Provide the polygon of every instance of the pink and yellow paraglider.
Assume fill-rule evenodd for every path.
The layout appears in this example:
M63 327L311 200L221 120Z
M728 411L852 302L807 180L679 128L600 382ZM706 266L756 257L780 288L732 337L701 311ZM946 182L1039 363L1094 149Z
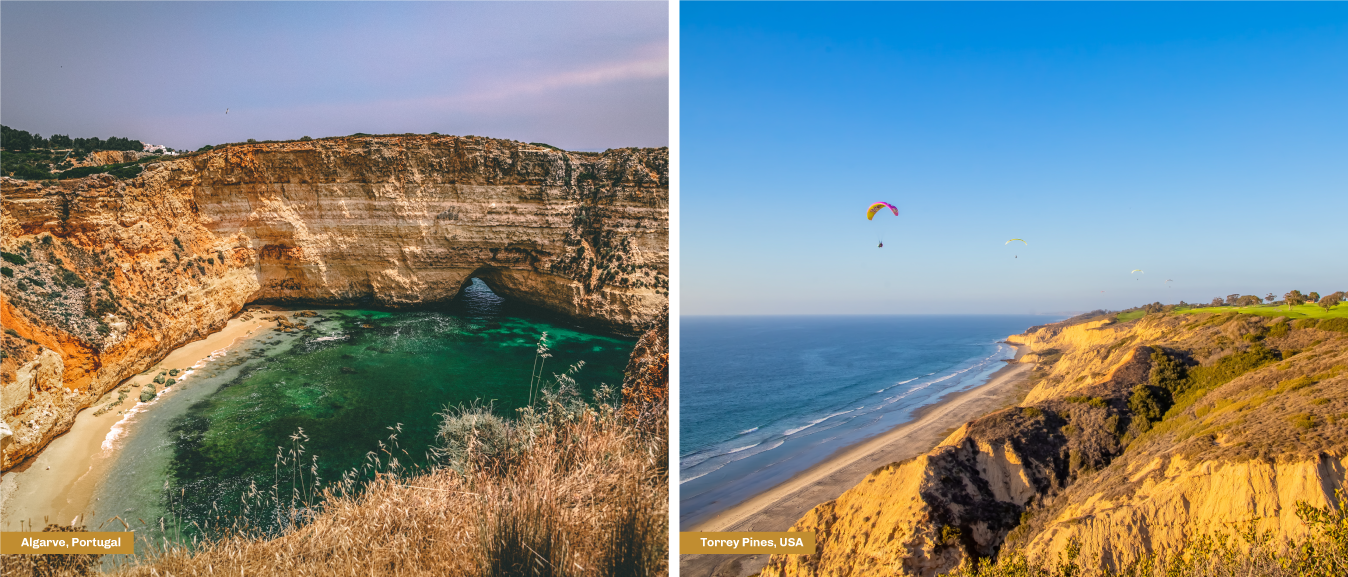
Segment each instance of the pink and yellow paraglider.
M876 213L887 207L892 211L895 216L899 215L897 208L886 202L876 202L869 207L867 211L867 219L872 220Z
M885 208L889 208L897 218L899 213L896 207L886 202L876 202L869 207L867 211L867 217L868 221L873 219L874 216ZM883 231L880 232L878 247L883 247ZM885 227L881 226L879 228L883 229Z

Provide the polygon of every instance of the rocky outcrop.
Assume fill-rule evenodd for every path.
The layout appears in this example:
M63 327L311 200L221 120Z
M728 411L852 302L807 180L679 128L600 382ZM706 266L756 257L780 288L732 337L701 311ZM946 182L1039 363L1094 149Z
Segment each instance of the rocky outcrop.
M102 150L89 152L88 155L81 159L71 158L71 167L99 166L118 163L133 162L142 158L155 155L153 153L137 151L121 151Z
M408 136L334 138L300 142L236 145L149 164L141 175L123 181L107 174L52 184L3 178L2 242L10 274L0 277L0 320L7 329L0 371L5 383L17 382L17 370L50 349L65 362L60 381L74 408L53 422L39 421L34 437L19 437L17 424L36 401L20 402L3 415L17 434L4 453L5 468L32 454L69 424L69 416L129 376L144 370L176 347L216 330L251 302L397 308L431 306L450 300L476 276L499 294L611 331L632 335L657 317L668 296L668 149L622 149L596 153L575 153L488 137Z
M1150 554L1172 551L1203 535L1227 535L1251 527L1276 539L1306 537L1306 526L1296 514L1297 503L1339 506L1334 492L1348 486L1348 333L1319 329L1316 322L1234 315L1151 315L1127 324L1101 318L1039 327L1009 340L1032 348L1035 386L1022 405L984 416L960 428L933 450L914 460L881 468L836 500L817 506L791 529L818 532L819 550L814 556L773 556L762 575L937 575L972 560L1024 553L1032 560L1053 560L1075 543L1087 565L1119 570Z

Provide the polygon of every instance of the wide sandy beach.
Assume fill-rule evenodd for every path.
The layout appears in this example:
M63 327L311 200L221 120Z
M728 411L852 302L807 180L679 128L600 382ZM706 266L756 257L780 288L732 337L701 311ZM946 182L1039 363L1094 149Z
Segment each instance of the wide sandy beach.
M150 370L126 380L93 405L78 414L70 430L55 439L39 453L0 476L0 530L19 531L31 526L40 529L47 523L72 523L76 516L93 514L94 519L79 519L93 531L113 514L99 515L96 502L91 505L94 490L111 456L111 450L103 447L111 430L126 416L120 413L135 406L142 386L151 382L161 369L192 367L220 350L236 347L253 337L263 335L276 324L272 321L262 321L257 314L247 321L241 320L242 313L229 321L223 329L172 351ZM98 408L116 400L118 390L131 385L131 393L119 409L94 417ZM258 310L271 307L251 306L247 310ZM122 530L122 527L105 527L101 530ZM143 409L153 410L153 404Z
M1027 379L1033 364L1010 363L990 376L987 383L966 392L954 394L922 409L913 421L864 442L842 449L828 459L794 476L781 484L692 527L683 527L681 531L785 531L815 505L834 499L857 484L878 467L916 457L934 447L953 429L978 417L1016 402L1018 387ZM767 562L768 555L681 555L680 574L688 577L723 576L740 577L757 573ZM1026 352L1026 347L1017 346L1016 360Z

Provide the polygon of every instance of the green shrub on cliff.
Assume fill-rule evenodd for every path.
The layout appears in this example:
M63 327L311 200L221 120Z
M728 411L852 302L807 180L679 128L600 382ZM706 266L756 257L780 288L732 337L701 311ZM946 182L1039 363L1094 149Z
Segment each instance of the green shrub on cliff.
M25 266L28 262L23 256L18 254L0 251L0 256L5 261L18 266Z
M1078 541L1070 541L1065 551L1052 560L1030 561L1023 551L1008 551L1000 560L986 558L971 562L943 575L950 577L1207 577L1223 576L1302 577L1338 577L1348 574L1348 512L1343 505L1318 508L1303 502L1296 502L1296 516L1308 528L1308 536L1298 543L1289 539L1279 542L1268 533L1260 533L1251 525L1231 534L1212 534L1199 536L1184 543L1178 550L1148 555L1125 567L1108 569L1093 560L1081 558ZM1348 496L1340 489L1334 502L1343 504Z

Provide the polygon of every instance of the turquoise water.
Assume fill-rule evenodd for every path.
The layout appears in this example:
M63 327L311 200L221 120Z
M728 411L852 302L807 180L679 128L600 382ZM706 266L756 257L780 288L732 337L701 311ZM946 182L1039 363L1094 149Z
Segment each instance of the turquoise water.
M252 486L269 493L278 476L285 478L279 491L288 502L291 468L276 468L278 447L287 452L296 446L291 436L304 431L304 476L315 462L320 482L338 481L344 472L362 468L372 450L385 464L392 455L404 466L425 466L443 408L479 401L491 403L499 415L510 415L528 403L530 375L540 334L546 332L551 355L543 369L548 376L582 360L585 364L577 379L587 394L602 383L617 387L635 341L586 332L508 305L478 282L450 310L437 312L318 311L322 319L306 319L313 329L297 336L269 333L206 365L129 421L125 435L116 441L117 460L99 490L96 519L120 515L134 526L144 523L158 532L160 517L166 517L164 528L172 537L193 535L192 523L240 514L241 497ZM268 515L254 511L248 521L266 527ZM380 452L381 440L390 453Z

